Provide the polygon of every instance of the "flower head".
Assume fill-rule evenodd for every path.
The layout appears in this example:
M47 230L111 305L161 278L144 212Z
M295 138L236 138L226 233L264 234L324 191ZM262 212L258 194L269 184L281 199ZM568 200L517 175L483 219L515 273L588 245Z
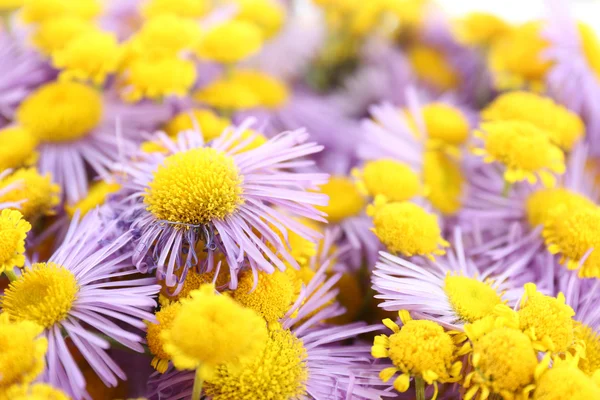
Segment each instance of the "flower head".
M27 221L23 219L23 215L19 211L7 209L0 211L0 274L7 270L11 271L15 267L23 267L25 260L25 241L27 234L31 229L31 225Z
M232 20L216 26L209 30L201 39L196 49L197 54L202 58L222 63L234 63L242 60L258 52L262 46L263 42L263 37L260 29L255 25L246 21L236 20Z
M0 203L6 202L19 204L19 209L27 220L34 220L41 216L53 214L55 206L59 203L60 188L52 182L49 174L42 175L34 168L18 169L4 177L0 176ZM8 188L12 186L12 190L2 193L2 188Z
M37 159L37 153L35 150L38 143L37 139L27 130L18 126L4 128L0 130L0 171L11 168L17 168L30 165Z

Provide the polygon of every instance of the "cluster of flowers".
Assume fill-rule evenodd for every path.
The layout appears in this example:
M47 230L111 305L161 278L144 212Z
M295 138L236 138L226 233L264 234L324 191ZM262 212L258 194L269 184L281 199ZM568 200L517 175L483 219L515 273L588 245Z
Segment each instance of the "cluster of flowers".
M600 399L600 137L600 42L591 28L573 19L562 0L548 0L545 18L516 26L489 14L472 14L453 20L429 0L0 0L0 351L0 400L151 398L155 399L434 399L577 400Z

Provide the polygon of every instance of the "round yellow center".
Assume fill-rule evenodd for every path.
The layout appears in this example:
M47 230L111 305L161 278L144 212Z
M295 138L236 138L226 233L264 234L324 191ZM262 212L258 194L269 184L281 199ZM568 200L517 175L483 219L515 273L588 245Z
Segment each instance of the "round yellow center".
M253 24L245 21L231 20L215 27L206 33L201 40L197 48L197 52L200 57L217 62L224 63L234 63L242 60L258 52L262 46L263 42L263 36L260 28Z
M542 130L554 144L567 151L571 149L584 135L585 127L580 117L566 108L554 102L551 98L542 96L532 92L520 91L512 91L501 95L482 111L482 119L488 121L513 120L529 122Z
M158 219L178 223L195 225L208 223L214 220L221 220L232 214L243 201L242 192L242 179L232 158L223 153L211 148L198 148L168 156L155 173L144 200L148 210Z
M175 15L180 17L197 18L203 16L210 8L210 2L203 0L150 0L143 5L142 10L143 15L147 18L163 15Z
M265 38L269 38L273 36L279 31L283 24L285 19L285 8L281 6L281 4L272 0L234 0L234 2L239 8L236 19L246 21L252 23L260 28Z
M555 366L545 372L541 377L537 383L537 387L533 395L533 400L563 400L567 399L574 400L579 400L596 399L600 398L600 389L594 381L576 367L563 364L564 365Z
M433 371L441 379L448 378L450 370L454 361L455 346L451 337L441 326L431 321L423 320L412 320L406 322L400 331L391 335L389 339L389 357L394 365L404 373L412 375L422 375L428 371Z
M383 195L391 201L405 201L411 199L420 193L422 189L418 175L406 164L389 159L383 159L367 162L364 167L361 174L362 182L368 195L374 197L378 195Z
M173 14L166 14L154 17L146 22L138 33L131 39L129 50L133 52L132 57L137 54L152 58L155 57L175 57L183 51L190 49L197 43L202 33L200 25L192 19L177 16Z
M70 400L69 396L60 390L55 388L50 385L42 383L34 383L36 384L29 385L13 386L6 391L6 396L12 400ZM89 392L89 386L87 389Z
M408 50L408 58L417 76L424 81L442 90L447 90L454 89L460 82L460 77L452 65L448 62L443 53L434 48L423 45L415 45Z
M462 276L452 276L448 275L445 279L444 289L452 307L461 320L465 322L474 322L487 316L491 315L496 305L503 303L501 296L489 285L476 279Z
M159 372L164 373L168 366L168 362L170 358L163 348L164 341L161 336L162 332L171 328L174 320L181 307L181 303L177 302L173 302L161 308L155 315L158 322L157 324L148 324L147 331L147 343L150 351L154 356L151 365Z
M271 331L270 336L262 353L239 366L235 366L226 364L218 367L214 378L205 383L206 394L213 400L244 399L266 400L273 399L291 399L302 398L306 393L306 382L308 378L308 372L306 364L307 353L301 340L297 338L288 330L278 330Z
M441 142L444 144L456 146L463 144L469 136L469 124L467 119L459 109L443 103L432 103L422 107L422 112L427 132L428 138L432 140Z
M14 267L23 267L25 260L24 254L25 250L25 241L27 234L31 229L31 225L26 221L22 219L22 214L15 210L5 209L0 212L0 274L6 269L10 270Z
M555 220L571 210L575 210L594 206L593 202L582 195L563 188L549 188L545 189L541 189L531 194L528 198L526 204L526 212L529 223L532 228Z
M239 81L226 77L216 80L198 90L193 96L196 100L218 109L223 110L239 110L257 107L262 103L258 93L254 92L250 87Z
M96 90L86 85L74 82L52 82L41 87L27 98L19 107L16 117L18 122L24 127L29 130L36 139L43 142L66 142L81 139L97 126L101 119L103 108L101 96Z
M597 79L600 80L600 42L594 29L584 23L580 22L578 24L578 28L581 42L585 56L589 65L592 70L596 75Z
M10 168L16 168L25 165L29 165L35 161L36 155L35 149L37 145L37 139L28 131L20 127L9 127L0 130L0 171Z
M22 11L22 17L25 22L32 23L41 23L62 16L71 16L81 18L86 20L90 20L101 13L102 9L100 0L79 0L75 2L68 0L38 0L36 1L25 1Z
M473 354L472 358L475 369L473 381L486 387L495 393L507 392L512 393L519 392L533 381L535 369L538 363L536 353L528 336L516 329L501 327L488 333L473 344Z
M240 69L233 72L231 79L235 82L250 89L258 98L261 106L275 109L281 107L287 102L289 95L288 90L284 82L259 71Z
M452 158L440 151L427 151L424 156L423 174L423 178L426 189L427 198L436 209L446 215L450 215L454 214L460 209L465 179L459 164Z
M319 207L319 209L327 213L329 222L336 223L350 217L358 215L365 208L366 201L360 193L357 188L350 179L342 176L332 176L327 183L321 186L321 192L329 196L329 202L327 206Z
M20 169L0 181L0 189L18 182L20 186L0 196L0 203L5 202L12 202L27 199L21 205L20 210L26 219L31 221L42 215L53 214L53 209L59 202L59 197L60 189L58 185L51 183L51 179L49 174L42 176L33 168L27 169Z
M49 328L65 319L77 298L79 287L76 279L72 272L56 263L34 263L31 268L23 270L23 275L18 279L12 282L6 291L2 303L3 310L13 318L21 321L26 320L33 321L44 327Z
M408 202L401 203L390 203L382 205L376 209L373 216L374 232L385 246L392 252L404 254L405 256L443 254L446 252L439 246L448 246L447 242L441 237L441 230L436 216L427 212L419 206Z
M62 49L68 42L84 32L95 28L90 22L74 16L63 16L51 19L41 24L35 32L33 36L33 41L40 51L45 54L50 55L56 51Z
M295 296L296 292L294 283L289 274L277 270L271 274L260 272L258 275L258 283L253 292L254 276L251 271L244 272L240 277L237 289L233 292L232 297L245 307L254 310L270 323L276 322L283 317L293 304L296 299Z
M205 141L210 141L220 136L227 127L231 125L231 121L225 118L219 117L213 112L209 110L194 109L187 111L181 112L168 122L164 127L165 131L169 136L174 137L182 131L191 130L199 130L201 133Z
M469 45L482 46L488 46L508 32L510 31L510 25L496 15L478 12L472 12L459 22L457 29L457 34L461 41Z
M578 366L585 373L591 377L596 371L600 369L600 336L597 331L596 331L589 326L578 322L574 322L574 334L575 340L582 340L585 344L585 358L580 358Z

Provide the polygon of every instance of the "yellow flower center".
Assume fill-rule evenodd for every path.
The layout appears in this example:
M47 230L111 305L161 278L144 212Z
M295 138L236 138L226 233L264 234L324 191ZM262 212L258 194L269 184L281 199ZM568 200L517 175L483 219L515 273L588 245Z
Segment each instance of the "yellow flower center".
M151 0L144 4L142 11L143 15L147 18L150 18L162 15L174 15L180 17L197 18L203 16L210 8L210 2L205 0Z
M7 390L6 395L12 400L68 400L71 398L60 390L55 388L50 385L42 383L36 383L31 385L13 386Z
M196 80L196 67L192 61L169 57L157 59L140 58L136 59L130 63L125 74L125 85L128 87L122 95L125 100L131 102L135 102L145 98L158 100L164 97L173 95L178 96L185 96L188 92Z
M295 283L290 274L277 270L271 274L263 272L259 272L258 277L258 283L253 292L254 276L252 271L247 271L241 274L237 289L232 293L232 297L242 305L257 312L269 323L274 323L284 316L293 304L296 299Z
M465 322L474 322L492 314L496 305L503 303L501 296L489 285L476 279L463 276L455 276L447 275L445 279L444 290L452 307L461 320Z
M542 130L554 144L566 151L570 150L584 135L585 127L579 116L566 108L556 103L552 99L531 92L521 91L512 91L501 95L482 111L482 119L489 121L514 120L529 122Z
M489 58L489 64L495 78L497 86L502 89L508 89L520 87L527 84L531 85L535 89L539 89L543 82L546 74L552 64L550 61L544 60L542 54L548 47L548 43L541 35L542 26L541 22L528 22L512 30L493 43L490 49Z
M72 217L78 209L82 216L86 214L90 211L103 204L107 200L108 196L118 191L121 186L117 183L108 183L104 181L98 181L91 185L87 194L82 200L73 205L66 205L65 210L70 217Z
M374 197L381 194L391 201L406 201L411 199L421 193L422 189L418 175L406 164L389 159L381 159L367 162L361 171L357 173L359 178L358 187L367 195Z
M148 210L158 219L177 223L197 225L206 224L216 219L221 220L235 212L239 205L243 203L242 190L241 186L243 179L240 175L233 159L225 154L212 148L198 148L168 156L154 174L153 180L149 184L144 202L148 205Z
M598 40L596 32L591 27L584 23L578 22L578 29L581 42L585 56L590 67L595 74L598 80L600 80L600 41Z
M574 400L583 400L600 398L600 389L594 381L576 367L563 364L554 367L546 371L540 378L537 384L537 387L533 395L533 400L563 400L567 399Z
M529 331L535 335L536 341L541 343L540 348L544 350L549 350L553 352L565 352L573 342L574 338L573 329L573 318L574 312L572 308L565 304L564 296L561 294L556 298L544 295L536 291L535 285L531 284L525 284L526 296L523 300L520 308L518 312L520 324L520 328L525 331Z
M590 200L582 195L563 188L547 188L538 190L531 194L526 201L526 212L529 223L532 228L540 225L544 225L564 215L572 210L577 210L582 208L593 207L594 203Z
M412 65L415 72L419 78L441 90L448 90L456 88L460 82L460 78L457 72L452 65L448 62L443 53L436 49L425 45L415 45L408 50L408 57L409 61Z
M535 370L538 364L536 353L528 336L519 330L506 327L499 327L488 333L473 343L472 363L475 369L472 375L472 382L488 389L493 393L513 395L522 391L533 382Z
M208 31L202 38L197 48L197 54L202 58L222 63L234 63L242 60L258 52L263 44L263 36L261 30L255 25L251 23L237 20L231 20L215 27Z
M33 35L33 42L41 52L47 55L51 55L56 51L61 49L73 39L77 37L86 31L96 29L90 22L74 16L62 16L64 17L54 18L46 21L40 25Z
M53 213L53 209L59 202L60 187L52 182L49 174L42 176L33 168L27 169L19 169L12 174L0 180L0 189L4 188L17 182L20 186L0 196L0 202L14 202L26 199L21 205L20 210L27 220L33 220L42 215L49 215Z
M593 329L588 325L576 322L574 324L574 337L576 341L582 341L585 345L585 358L580 358L578 365L579 369L580 369L589 376L591 376L598 370L600 370L600 336L597 331Z
M224 111L240 110L249 108L258 107L261 103L261 99L258 94L242 82L228 77L224 77L214 81L195 92L193 96L195 100Z
M160 336L164 343L163 347L166 353L170 355L175 366L179 369L194 369L201 368L200 375L208 381L214 375L215 369L219 364L232 363L236 366L244 360L255 357L262 352L268 339L268 333L265 322L256 312L245 308L227 296L215 294L213 285L203 285L201 289L191 292L191 298L181 300L182 306L171 324L171 328L163 331Z
M506 171L504 175L506 181L512 183L525 180L531 183L537 182L537 175L545 185L550 187L555 185L556 180L552 172L561 174L565 172L564 155L560 148L551 143L544 131L529 122L519 121L495 121L481 124L482 131L476 132L476 136L484 140L484 148L474 148L473 153L484 157L484 161L490 163L496 161L506 166Z
M35 161L37 155L35 151L37 144L36 138L27 130L17 126L4 128L0 130L0 171L11 168L17 168L25 165L29 165Z
M23 270L23 275L11 283L2 300L3 310L12 318L19 321L27 320L35 322L44 327L49 328L65 319L77 298L79 286L73 273L60 265L50 262L33 264L31 268Z
M56 51L52 57L53 63L55 67L62 70L60 77L66 80L90 81L97 85L103 84L107 76L115 72L118 68L121 57L122 51L114 34L97 30L89 30L80 33L74 38L68 42L64 48Z
M457 33L460 40L469 45L482 46L488 46L511 30L509 24L497 16L492 14L477 12L473 12L468 14L465 18L458 22Z
M445 254L444 248L450 245L441 237L441 230L435 215L428 212L418 205L408 202L401 203L389 203L374 207L368 211L373 215L374 232L381 241L391 252L400 253L406 256L421 255L431 258L435 255Z
M62 16L71 16L80 18L90 20L100 14L102 9L100 0L80 0L76 1L66 0L35 0L35 1L25 1L21 12L21 16L25 22L32 23L41 23Z
M217 116L215 113L209 110L193 109L194 110L185 111L178 114L165 125L165 131L169 136L174 137L180 132L188 130L199 130L203 136L204 140L208 142L220 136L227 127L231 125L231 123L228 119Z
M199 273L192 269L189 270L183 284L181 291L175 296L170 296L168 292L173 289L166 286L164 281L159 282L163 285L161 292L161 305L164 301L167 304L189 297L191 292L198 289L203 285L210 284L214 281L217 287L221 287L227 284L230 280L229 269L223 254L215 254L215 264L221 262L221 266L216 280L214 279L216 271ZM202 252L205 246L204 242L199 241L196 246L196 252L203 261L205 258L205 253Z
M66 142L81 139L97 126L101 119L103 108L101 96L96 90L83 84L72 82L52 82L42 86L34 92L22 103L17 111L16 118L21 125L30 131L35 138L43 142Z
M460 209L465 179L459 164L449 156L443 152L439 151L426 151L423 162L423 178L426 189L426 197L436 209L446 215L453 215Z
M288 330L277 329L271 332L264 349L261 353L238 366L226 364L219 366L214 377L205 383L206 395L215 400L246 399L266 400L273 399L291 399L302 398L306 393L306 382L308 378L308 372L306 363L307 353L301 340L297 338Z
M26 221L22 219L22 214L15 210L5 209L0 212L0 275L6 268L11 272L13 267L23 267L25 260L24 254L25 250L25 241L27 234L31 229L31 225Z
M0 315L0 345L2 349L0 356L0 395L8 387L15 384L26 384L32 381L43 371L44 365L44 357L47 347L47 339L38 337L42 332L42 327L30 321L25 321L11 322L7 313L4 313Z
M421 110L425 124L428 138L434 143L439 142L446 145L454 146L458 146L464 143L468 137L469 133L469 123L467 119L459 109L443 103L430 103L422 108Z
M352 181L348 178L343 176L332 176L327 183L320 187L320 192L329 196L329 202L327 206L321 206L317 208L327 213L329 222L333 223L337 223L347 218L358 215L365 208L366 201Z
M288 89L283 81L256 70L252 70L238 69L233 72L230 79L238 84L246 87L252 91L258 98L261 106L274 109L281 107L286 103L289 97Z
M181 308L181 303L177 302L174 302L162 307L155 315L158 322L157 324L152 323L148 324L147 331L147 343L150 351L154 356L151 364L155 369L161 373L165 372L169 363L170 357L163 348L164 342L161 336L163 331L170 329L176 316Z
M199 23L191 19L177 16L173 14L165 14L153 18L145 22L141 29L132 39L130 43L133 56L137 55L143 55L150 58L167 57L175 57L183 51L192 49L201 37L202 32Z
M279 31L283 24L285 16L285 9L277 1L271 0L234 0L231 2L235 3L238 9L235 19L245 21L252 23L260 28L265 38L267 39L273 36Z

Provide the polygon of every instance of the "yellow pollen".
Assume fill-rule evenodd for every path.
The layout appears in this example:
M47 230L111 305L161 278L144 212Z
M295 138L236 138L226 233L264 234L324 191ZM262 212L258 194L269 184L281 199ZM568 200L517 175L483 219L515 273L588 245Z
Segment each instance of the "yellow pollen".
M548 48L549 44L542 36L542 22L533 21L516 27L493 43L490 49L488 63L492 71L497 86L501 89L510 89L519 88L527 85L537 90L542 88L546 74L552 65L551 61L543 60L543 52Z
M44 370L44 358L47 348L47 340L43 337L39 337L44 328L31 321L23 321L11 322L8 313L2 313L0 316L0 345L2 349L0 353L0 398L5 389L12 385L19 384L27 384L34 380Z
M174 15L179 17L196 18L201 17L209 11L210 7L209 8L210 3L206 0L150 0L143 6L142 11L143 15L147 18L151 18L163 15Z
M245 21L253 24L260 28L265 39L269 39L279 32L283 24L285 16L285 11L281 4L275 0L231 0L238 7L235 19Z
M7 398L13 400L70 400L70 397L60 390L53 387L47 384L41 383L37 383L30 385L16 385L9 388L6 393Z
M191 109L193 110L184 111L178 114L165 125L164 129L169 136L174 137L180 132L188 130L199 130L206 142L210 141L220 136L227 127L231 125L231 121L225 118L220 117L210 110L196 109Z
M582 195L563 188L545 188L533 192L528 198L526 202L526 212L529 224L533 228L541 225L545 225L557 218L560 218L570 211L594 206L593 202Z
M23 215L19 211L7 209L0 211L0 275L6 270L11 271L15 266L20 268L24 265L25 259L25 241L27 234L31 229L31 225L27 221L23 219Z
M347 218L358 215L364 208L366 204L366 199L360 193L357 188L351 180L344 176L332 176L327 183L320 187L320 192L329 196L329 202L327 206L323 206L317 207L322 211L327 212L329 223L337 223Z
M428 138L431 144L438 148L439 145L460 146L467 140L469 133L469 123L467 119L459 109L444 103L430 103L422 108L421 110L425 124Z
M445 215L453 215L460 209L462 201L463 191L465 184L465 179L459 163L453 158L441 151L434 151L430 150L425 152L423 160L423 178L425 189L426 197L435 208Z
M246 69L238 69L232 72L230 79L238 84L246 87L254 93L259 99L260 105L267 108L276 109L282 107L287 101L289 97L289 93L285 83L277 78L268 75L259 71Z
M533 394L533 400L581 400L596 399L600 398L600 389L594 380L578 369L577 367L562 363L549 369L542 375L537 383L537 387Z
M63 16L71 16L83 19L90 20L99 15L102 10L101 4L99 0L79 0L75 1L69 0L30 0L25 2L21 12L21 16L24 21L28 23L41 23Z
M87 194L82 200L73 205L66 205L65 210L70 217L72 217L78 209L82 216L88 213L88 212L105 203L109 196L117 192L122 187L117 183L110 183L103 181L98 181L91 185Z
M262 104L258 93L256 93L249 87L240 81L225 77L216 80L201 88L193 94L194 99L205 104L226 112L257 107Z
M497 98L482 111L482 119L488 121L515 120L529 122L542 130L548 137L550 141L564 150L569 151L583 137L585 129L583 122L580 117L563 106L556 103L550 98L539 95L535 93L523 91L512 91L501 95Z
M35 263L30 268L24 269L21 277L11 283L1 301L3 309L12 319L19 321L29 320L37 323L45 328L49 328L65 319L77 298L79 287L76 279L73 273L67 269L55 263L49 262L47 263Z
M181 303L177 302L174 302L162 307L155 315L158 322L157 324L149 323L147 327L147 335L146 335L148 347L150 351L154 356L151 364L158 372L163 373L165 372L168 366L170 358L163 348L164 342L161 336L162 332L170 329L176 316L181 308Z
M67 43L63 49L55 51L52 57L53 63L55 67L62 70L60 77L61 80L89 81L96 85L102 85L105 81L107 76L117 71L122 55L122 50L114 34L97 30L89 30L81 33Z
M391 201L407 201L422 193L422 186L418 175L406 164L390 159L382 159L366 162L361 172L360 170L353 173L358 179L357 186L362 193L371 197L382 195Z
M153 180L149 184L144 202L148 205L148 210L158 219L177 223L197 225L206 224L214 220L221 220L235 212L240 204L244 202L242 195L242 186L243 178L239 174L233 158L217 150L210 148L198 148L168 156L154 174Z
M57 184L53 184L49 174L41 176L34 167L26 169L20 169L0 180L0 190L15 183L18 183L18 187L0 196L0 203L5 202L14 202L26 200L20 204L20 211L28 221L32 221L43 215L50 215L54 214L54 209L59 203L60 188Z
M242 60L258 52L262 46L263 42L263 36L261 30L255 25L248 22L236 20L231 20L215 27L210 30L202 37L196 50L199 57L213 61L223 63L234 63Z
M229 269L223 254L215 254L215 263L221 262L221 266L216 281L215 278L216 269L210 272L205 272L199 273L192 269L189 270L181 290L177 295L171 297L168 293L171 288L167 287L164 281L161 281L162 286L161 297L164 301L160 303L169 304L180 300L189 297L191 292L198 289L203 285L208 284L215 283L216 287L221 287L227 284L230 280ZM199 259L205 259L201 249L204 249L204 243L200 240L196 247L196 251L199 255Z
M600 334L589 326L576 321L574 324L574 335L575 341L582 341L585 345L585 357L580 357L578 365L579 369L589 376L593 376L596 371L600 370Z
M471 399L475 393L479 389L502 395L503 398L518 398L520 394L531 390L534 379L534 373L538 363L536 352L528 336L519 330L507 327L499 327L488 333L473 343L473 351L471 359L475 371L467 374L465 387L471 387L467 392L465 399Z
M30 95L20 106L16 114L17 121L41 142L48 142L57 143L74 141L82 138L98 125L102 118L103 107L101 95L94 89L83 84L74 82L52 82L42 86Z
M419 78L428 83L441 90L448 90L456 88L460 82L460 78L456 70L447 60L444 54L435 48L424 45L415 45L408 50L408 60L412 65L415 72Z
M577 209L572 209L560 215L560 218L555 218L547 222L542 233L548 249L551 254L561 254L561 263L566 263L567 268L572 269L580 269L579 274L583 277L600 277L600 251L594 250L581 266L580 264L583 257L590 249L600 249L600 233L597 228L600 221L600 209L597 207L584 207Z
M266 273L262 271L258 273L258 283L253 292L254 276L252 271L246 271L241 274L237 288L232 294L233 299L245 307L254 310L259 314L270 324L275 323L284 316L291 307L296 299L295 294L295 286L289 274L277 270L271 274Z
M483 148L473 148L473 153L483 157L484 162L488 163L497 162L503 164L506 168L504 175L505 180L510 183L525 181L536 184L538 177L547 188L556 185L556 178L554 174L561 174L565 172L564 154L560 148L551 143L544 131L529 122L519 121L495 121L481 124L481 131L476 131L475 136L484 141Z
M239 366L227 364L217 367L215 376L204 384L206 395L214 400L243 399L269 400L274 399L291 399L302 398L306 393L306 383L308 379L308 369L306 364L307 352L304 347L302 341L297 338L288 330L279 329L271 331L264 350L256 356L248 359Z
M597 79L600 81L600 42L594 29L585 23L579 22L578 27L579 34L584 54L590 67L595 74Z
M133 60L125 72L124 83L126 90L122 93L122 97L127 101L132 102L136 102L144 98L159 100L167 96L185 96L195 82L197 77L195 64L191 61L172 57L157 59L149 59L144 57Z
M462 276L455 276L447 275L445 279L444 290L452 307L461 320L465 322L474 322L492 314L496 305L504 303L499 293L488 284L473 278Z
M170 329L164 330L160 336L164 343L163 349L169 355L177 369L199 369L199 374L203 379L208 380L215 376L216 368L219 364L231 363L235 368L246 359L254 358L263 351L268 340L268 333L265 322L255 311L244 308L229 297L214 293L214 285L203 285L200 289L192 292L189 298L181 300L182 305L171 325Z
M535 338L535 346L543 351L548 350L552 352L565 352L574 341L573 326L573 318L574 312L572 308L565 304L565 299L561 292L556 298L544 295L537 292L535 284L529 283L525 285L526 294L521 302L521 306L518 312L521 329L526 332L530 332Z
M500 38L509 32L511 28L509 24L497 16L492 14L477 12L471 12L458 22L457 31L457 35L461 41L468 45L487 47Z
M83 32L96 29L90 22L78 17L70 16L64 16L51 19L41 24L33 35L33 42L38 49L46 55L50 55L57 51L62 49L73 39L79 37Z
M374 232L384 245L393 253L399 253L406 256L420 255L433 259L433 255L442 255L446 253L443 247L448 247L449 243L442 238L441 231L437 218L434 214L429 213L419 206L410 202L390 203L380 203L377 198L375 205L369 207L366 212L373 217Z
M142 55L149 58L170 57L175 57L185 50L191 50L197 43L201 37L202 31L198 22L188 18L179 17L173 14L165 14L153 18L145 22L141 29L132 39L129 43L131 47L129 50L133 52L133 56L138 55Z
M0 171L11 168L17 168L22 166L29 165L36 161L37 155L36 149L37 141L29 131L19 126L13 126L0 129Z

